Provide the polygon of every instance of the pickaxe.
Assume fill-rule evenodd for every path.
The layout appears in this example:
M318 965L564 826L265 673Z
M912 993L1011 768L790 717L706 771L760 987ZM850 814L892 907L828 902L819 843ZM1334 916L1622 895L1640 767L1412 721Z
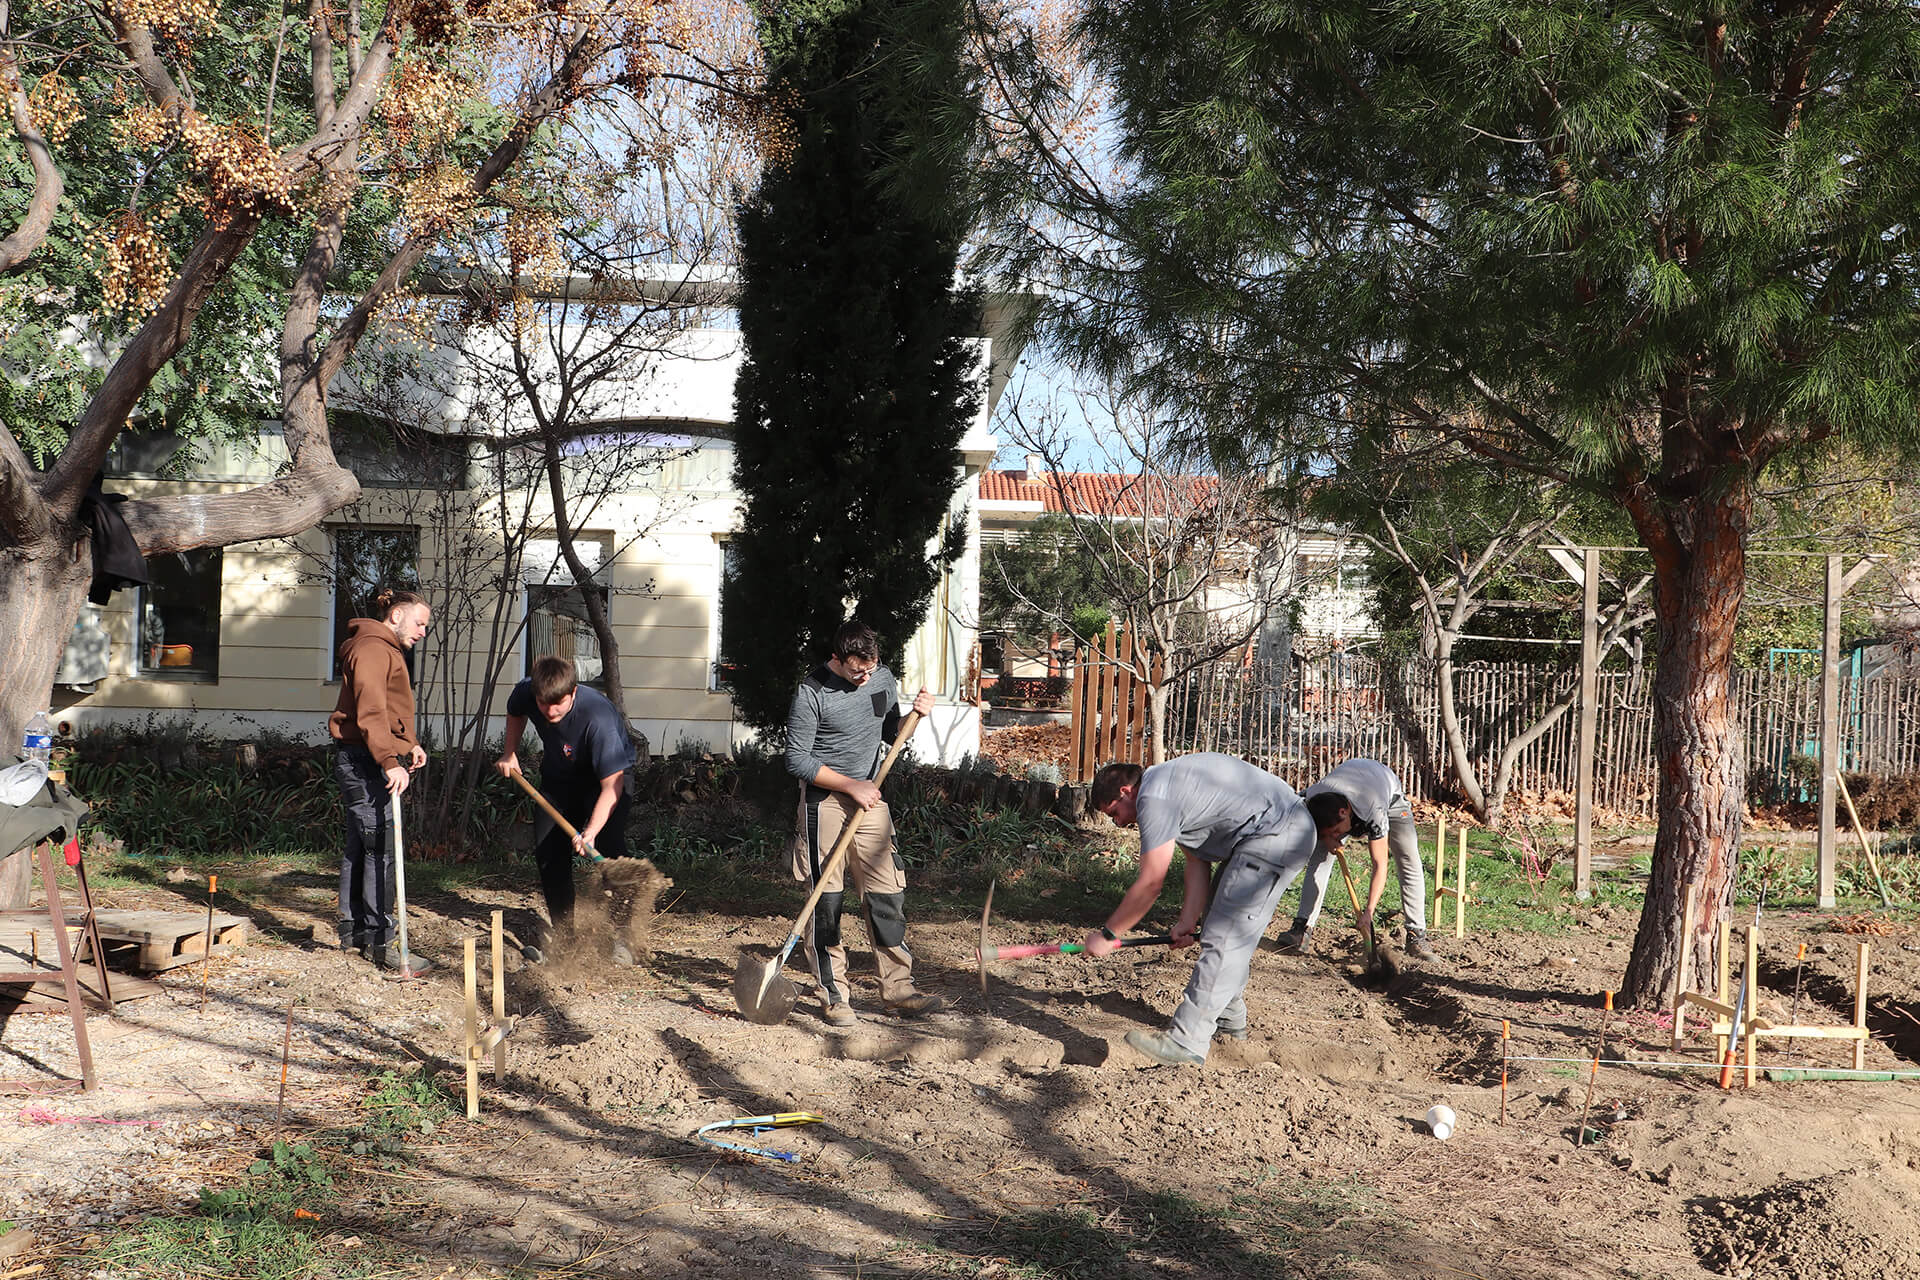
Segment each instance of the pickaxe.
M976 952L983 1005L989 1011L987 965L989 961L1023 959L1046 955L1072 955L1084 952L1084 944L1071 942L1038 944L1021 944L1003 947L991 945L988 941L988 929L995 882L990 883L981 919L979 944ZM1173 940L1170 934L1122 938L1117 945L1123 948L1152 945L1171 945Z

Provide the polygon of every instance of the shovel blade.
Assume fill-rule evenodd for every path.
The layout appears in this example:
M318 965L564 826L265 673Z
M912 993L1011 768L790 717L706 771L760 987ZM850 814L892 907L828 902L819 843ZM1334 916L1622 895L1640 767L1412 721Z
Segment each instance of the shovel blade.
M743 953L739 960L733 981L733 992L738 1010L747 1020L760 1025L774 1025L783 1021L796 1005L799 994L793 984L778 972L779 959L761 960Z

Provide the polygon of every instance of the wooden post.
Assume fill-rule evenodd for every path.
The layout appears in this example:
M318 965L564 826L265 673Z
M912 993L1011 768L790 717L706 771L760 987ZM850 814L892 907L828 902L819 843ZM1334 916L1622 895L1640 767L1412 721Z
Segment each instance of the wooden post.
M1860 1034L1854 1041L1853 1066L1855 1070L1865 1070L1867 992L1870 944L1864 940L1859 942L1857 954L1854 1023Z
M1132 714L1133 694L1132 664L1134 635L1130 630L1118 638L1116 675L1118 691L1116 711L1116 742L1110 758L1130 762L1136 759L1134 752L1137 730Z
M464 940L464 989L465 1031L466 1111L469 1120L479 1117L478 1061L474 1053L478 1038L477 977L476 940L470 936Z
M1836 778L1839 746L1838 682L1840 606L1842 587L1841 557L1838 553L1826 556L1818 734L1820 761L1816 888L1818 908L1829 910L1836 906L1837 864Z
M1097 688L1100 672L1097 644L1090 640L1077 651L1077 669L1075 674L1074 773L1073 781L1078 784L1090 783L1097 762L1094 733L1097 720Z
M1447 855L1446 828L1446 818L1442 815L1436 819L1434 886L1434 897L1432 927L1437 931L1444 923L1445 897L1443 893L1445 885L1445 871Z
M493 1025L506 1026L506 1009L503 960L503 912L495 909L491 916L490 940ZM497 1087L503 1082L506 1056L504 1040L493 1049L493 1080Z
M1591 874L1593 801L1598 714L1599 616L1598 595L1600 571L1598 549L1589 547L1583 550L1583 584L1578 736L1576 770L1576 813L1574 893L1577 900L1585 901L1592 896Z
M1467 844L1467 829L1463 824L1458 831L1458 859L1456 879L1454 885L1455 894L1454 907L1454 936L1458 939L1465 938L1468 881L1467 866L1468 855Z

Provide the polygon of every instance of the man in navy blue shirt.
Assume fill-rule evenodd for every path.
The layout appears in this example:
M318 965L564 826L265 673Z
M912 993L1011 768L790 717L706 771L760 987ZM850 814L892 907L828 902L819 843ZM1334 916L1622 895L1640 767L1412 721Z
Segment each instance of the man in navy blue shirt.
M625 777L635 757L626 724L616 708L599 691L579 686L572 662L549 654L533 661L530 677L518 683L509 695L503 753L494 766L503 776L522 772L516 753L526 726L532 724L543 746L539 791L580 833L573 841L543 812L536 819L535 855L552 930L563 938L571 932L575 896L572 857L627 857L625 834L630 803ZM634 959L624 933L631 901L614 903L616 934L612 954L613 963L629 967ZM540 946L522 947L527 959L537 964L545 958Z

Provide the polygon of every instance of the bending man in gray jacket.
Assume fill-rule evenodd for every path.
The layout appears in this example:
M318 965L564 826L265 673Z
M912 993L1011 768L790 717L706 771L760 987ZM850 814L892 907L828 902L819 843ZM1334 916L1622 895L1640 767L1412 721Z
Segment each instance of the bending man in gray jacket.
M1406 950L1416 960L1431 961L1438 958L1426 940L1424 872L1411 810L1398 777L1384 765L1371 759L1355 758L1345 761L1306 791L1304 801L1318 831L1321 843L1310 863L1293 927L1278 939L1282 950L1305 951L1310 930L1317 919L1332 868L1332 851L1350 834L1367 840L1372 864L1368 893L1360 921L1361 933L1371 939L1372 921L1384 889L1389 853L1396 866L1406 927Z
M1217 753L1197 753L1147 768L1128 763L1108 764L1096 774L1089 801L1120 825L1138 825L1141 848L1137 878L1102 927L1085 936L1087 954L1100 956L1117 949L1119 935L1135 926L1156 903L1176 847L1185 851L1183 908L1172 931L1175 946L1190 945L1198 928L1201 948L1185 993L1166 1031L1129 1031L1127 1043L1162 1065L1196 1065L1203 1062L1216 1032L1238 1039L1246 1037L1247 1012L1243 996L1252 957L1285 890L1316 848L1316 832L1296 793L1281 780L1237 758Z

